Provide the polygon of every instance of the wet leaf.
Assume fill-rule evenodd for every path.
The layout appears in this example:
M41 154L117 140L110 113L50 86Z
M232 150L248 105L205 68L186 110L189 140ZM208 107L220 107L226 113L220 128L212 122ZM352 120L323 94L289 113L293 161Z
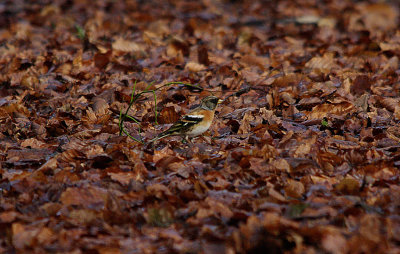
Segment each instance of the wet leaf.
M345 178L341 181L335 186L336 190L337 190L344 194L349 194L351 195L356 194L359 192L360 186L359 182L353 178L348 177L346 178Z
M173 1L36 1L18 0L0 5L0 253L265 253L351 253L399 253L400 236L400 170L400 86L399 77L400 33L398 29L400 7L398 1L267 1ZM202 134L182 142L183 133L148 142L196 107L210 94L224 100L217 107L209 128ZM203 111L214 105L202 105Z

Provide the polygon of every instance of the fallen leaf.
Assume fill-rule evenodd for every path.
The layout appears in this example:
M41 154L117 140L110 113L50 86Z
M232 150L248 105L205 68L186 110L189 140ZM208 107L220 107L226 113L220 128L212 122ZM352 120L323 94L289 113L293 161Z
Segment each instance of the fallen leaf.
M185 69L186 69L192 72L198 72L206 70L206 66L205 66L202 64L201 64L194 62L188 62L185 67Z
M356 194L360 191L360 183L356 180L355 179L350 177L346 177L335 186L335 189L341 192L342 193L351 195Z
M60 200L63 204L68 206L71 205L80 205L85 207L94 206L102 206L106 203L108 194L106 190L98 187L87 186L87 188L83 188L71 187L67 188L61 195Z

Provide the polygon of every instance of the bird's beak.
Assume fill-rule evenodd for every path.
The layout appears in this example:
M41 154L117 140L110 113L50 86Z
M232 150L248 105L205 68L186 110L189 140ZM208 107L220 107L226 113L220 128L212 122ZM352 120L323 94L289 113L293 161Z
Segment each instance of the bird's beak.
M220 104L224 102L224 100L220 99L219 99L217 103L218 104Z

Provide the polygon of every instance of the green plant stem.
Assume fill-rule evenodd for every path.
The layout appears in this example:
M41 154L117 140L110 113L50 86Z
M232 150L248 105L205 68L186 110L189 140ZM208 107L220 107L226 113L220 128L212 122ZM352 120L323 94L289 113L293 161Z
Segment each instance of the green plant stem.
M142 130L140 122L133 117L128 115L128 113L133 104L143 95L147 93L152 93L154 98L155 106L155 124L158 125L158 119L157 121L158 116L157 107L157 100L156 91L157 91L163 88L173 85L182 85L198 89L201 91L205 90L203 88L197 85L193 85L188 83L180 82L169 82L155 89L149 90L149 89L153 84L155 82L151 82L142 92L135 94L136 92L136 84L137 82L135 81L132 91L131 96L130 102L124 114L122 113L122 109L120 110L119 121L119 131L120 129L119 135L122 135L122 133L125 133L129 138L142 144L144 144L144 142L141 135L140 135ZM140 140L137 139L133 137L126 131L124 127L124 123L126 118L133 120L134 122L138 124L139 129L138 130L140 138Z
M154 90L153 93L155 105L155 124L158 125L157 119L158 115L157 110L157 103L156 94Z

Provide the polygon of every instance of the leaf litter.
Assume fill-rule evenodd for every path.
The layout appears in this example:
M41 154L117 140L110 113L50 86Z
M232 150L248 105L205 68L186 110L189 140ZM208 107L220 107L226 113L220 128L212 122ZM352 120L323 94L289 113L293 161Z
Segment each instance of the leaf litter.
M115 1L51 2L7 1L0 9L0 234L0 252L142 253L255 253L267 251L274 253L395 253L400 252L400 200L399 175L400 159L399 44L399 4L395 1L326 1L322 2L282 1L246 1ZM183 144L179 137L168 137L150 145L141 144L163 131L210 92L227 100L217 108L217 116L209 130L190 144ZM139 96L132 102L132 90Z

